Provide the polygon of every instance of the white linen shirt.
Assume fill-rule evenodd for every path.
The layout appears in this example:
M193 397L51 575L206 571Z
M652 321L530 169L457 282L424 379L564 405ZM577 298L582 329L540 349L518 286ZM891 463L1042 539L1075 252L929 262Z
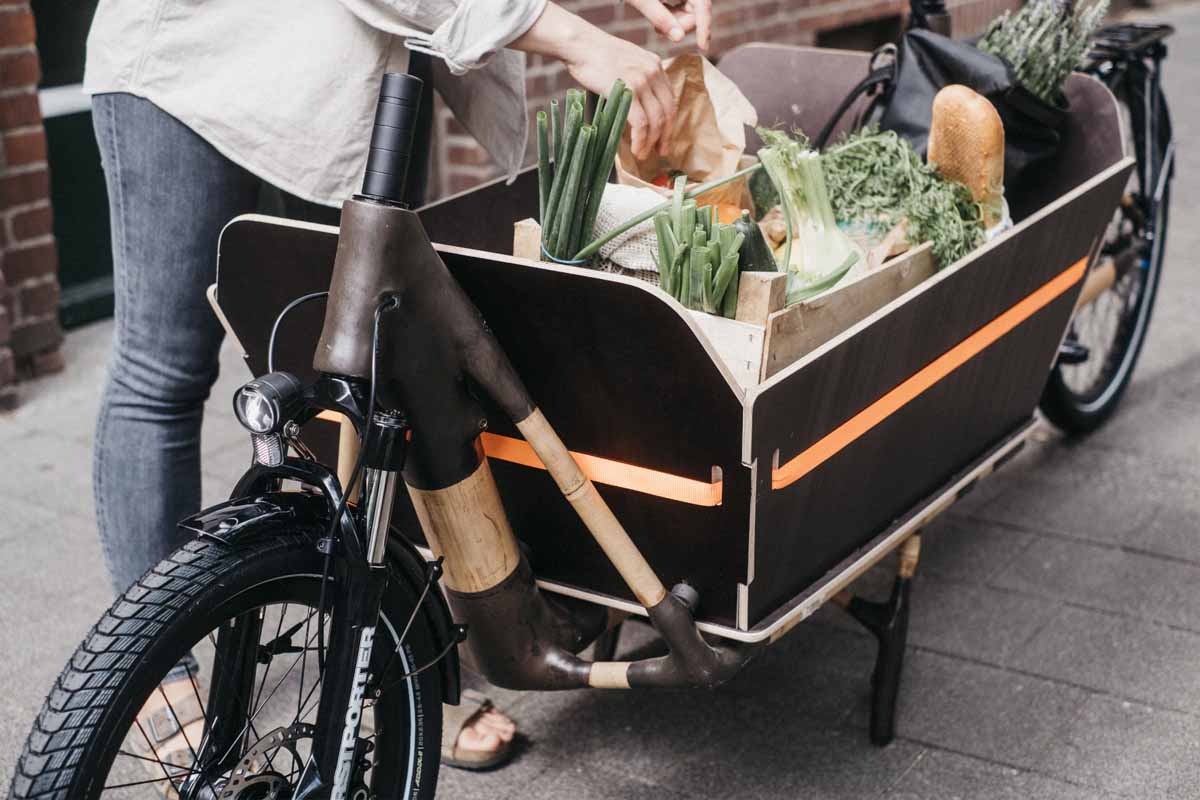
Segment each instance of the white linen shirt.
M88 40L84 87L85 93L126 92L145 98L184 123L226 156L256 175L301 199L337 206L360 188L382 72L406 70L409 48L432 54L434 87L462 123L511 177L522 166L528 130L524 76L525 54L502 48L529 29L545 8L544 0L117 0L100 0Z

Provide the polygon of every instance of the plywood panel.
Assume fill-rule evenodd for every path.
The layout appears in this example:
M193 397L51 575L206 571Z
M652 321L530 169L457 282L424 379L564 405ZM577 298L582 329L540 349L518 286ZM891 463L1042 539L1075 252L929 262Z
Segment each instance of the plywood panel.
M762 376L764 380L776 374L802 357L931 277L935 271L930 244L926 243L885 263L877 270L852 283L770 315L766 325Z
M598 488L667 586L685 580L700 589L702 617L720 624L734 624L737 583L745 579L750 488L748 469L741 464L742 391L719 369L685 312L649 284L591 271L557 267L451 247L440 247L444 261L482 313L542 410L571 450L707 482L717 467L723 479L723 502L717 507L700 507L606 485ZM253 216L230 224L221 241L218 301L248 352L251 367L257 374L266 370L266 344L275 315L294 297L327 287L336 246L336 229L297 225ZM515 531L529 547L539 576L623 597L631 595L543 470L498 461L492 465ZM277 365L312 379L311 359L323 317L321 303L310 303L288 318L281 332ZM489 430L518 438L519 432L494 408L488 407ZM506 224L505 247L511 247L512 222ZM400 516L412 520L407 503Z
M946 270L844 335L777 375L752 396L751 455L758 461L754 540L754 580L749 590L751 624L797 593L1022 422L1034 409L1078 292L1080 281L983 351L841 449L795 483L773 490L771 464L790 460L1088 254L1119 197L1131 164L1126 162L966 260Z

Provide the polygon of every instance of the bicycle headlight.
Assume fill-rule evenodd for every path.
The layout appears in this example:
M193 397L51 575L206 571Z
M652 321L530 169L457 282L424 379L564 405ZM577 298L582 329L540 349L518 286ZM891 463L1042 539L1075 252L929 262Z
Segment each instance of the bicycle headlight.
M233 398L234 413L239 421L249 432L262 435L279 431L302 402L303 386L295 376L284 372L274 372L251 381L238 389Z

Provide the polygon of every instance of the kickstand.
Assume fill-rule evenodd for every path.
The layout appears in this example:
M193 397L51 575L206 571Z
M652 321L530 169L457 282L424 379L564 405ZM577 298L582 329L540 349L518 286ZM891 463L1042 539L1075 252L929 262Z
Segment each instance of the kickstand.
M887 602L872 602L843 590L833 600L876 637L878 644L877 656L872 678L872 695L870 719L870 740L874 745L885 746L895 737L895 715L906 644L909 619L911 583L919 558L920 546L919 535L914 534L900 546L900 561L890 598Z

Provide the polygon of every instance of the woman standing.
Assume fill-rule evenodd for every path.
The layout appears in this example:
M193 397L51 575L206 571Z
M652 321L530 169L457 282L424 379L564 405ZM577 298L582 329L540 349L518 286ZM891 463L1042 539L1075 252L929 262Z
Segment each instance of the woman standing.
M218 235L230 218L256 210L263 189L279 190L286 215L314 221L336 221L337 209L361 182L379 81L385 70L419 73L510 176L523 165L527 132L523 52L560 59L576 82L599 94L620 77L635 92L630 114L633 150L643 156L660 146L676 109L659 57L599 29L548 0L292 0L286 4L252 0L101 0L89 35L85 90L92 94L95 125L108 186L113 246L115 305L114 347L94 442L94 493L101 540L117 593L183 542L175 523L200 508L200 433L204 403L217 376L222 329L205 302L205 290L214 280ZM448 714L443 754L448 763L464 766L495 765L506 757L516 726L483 700ZM711 0L696 0L670 8L656 0L627 0L673 42L695 29L701 50L708 48ZM200 720L175 719L155 745L166 751ZM424 159L417 157L410 182L410 203L418 206L424 195ZM416 146L428 148L428 127Z

